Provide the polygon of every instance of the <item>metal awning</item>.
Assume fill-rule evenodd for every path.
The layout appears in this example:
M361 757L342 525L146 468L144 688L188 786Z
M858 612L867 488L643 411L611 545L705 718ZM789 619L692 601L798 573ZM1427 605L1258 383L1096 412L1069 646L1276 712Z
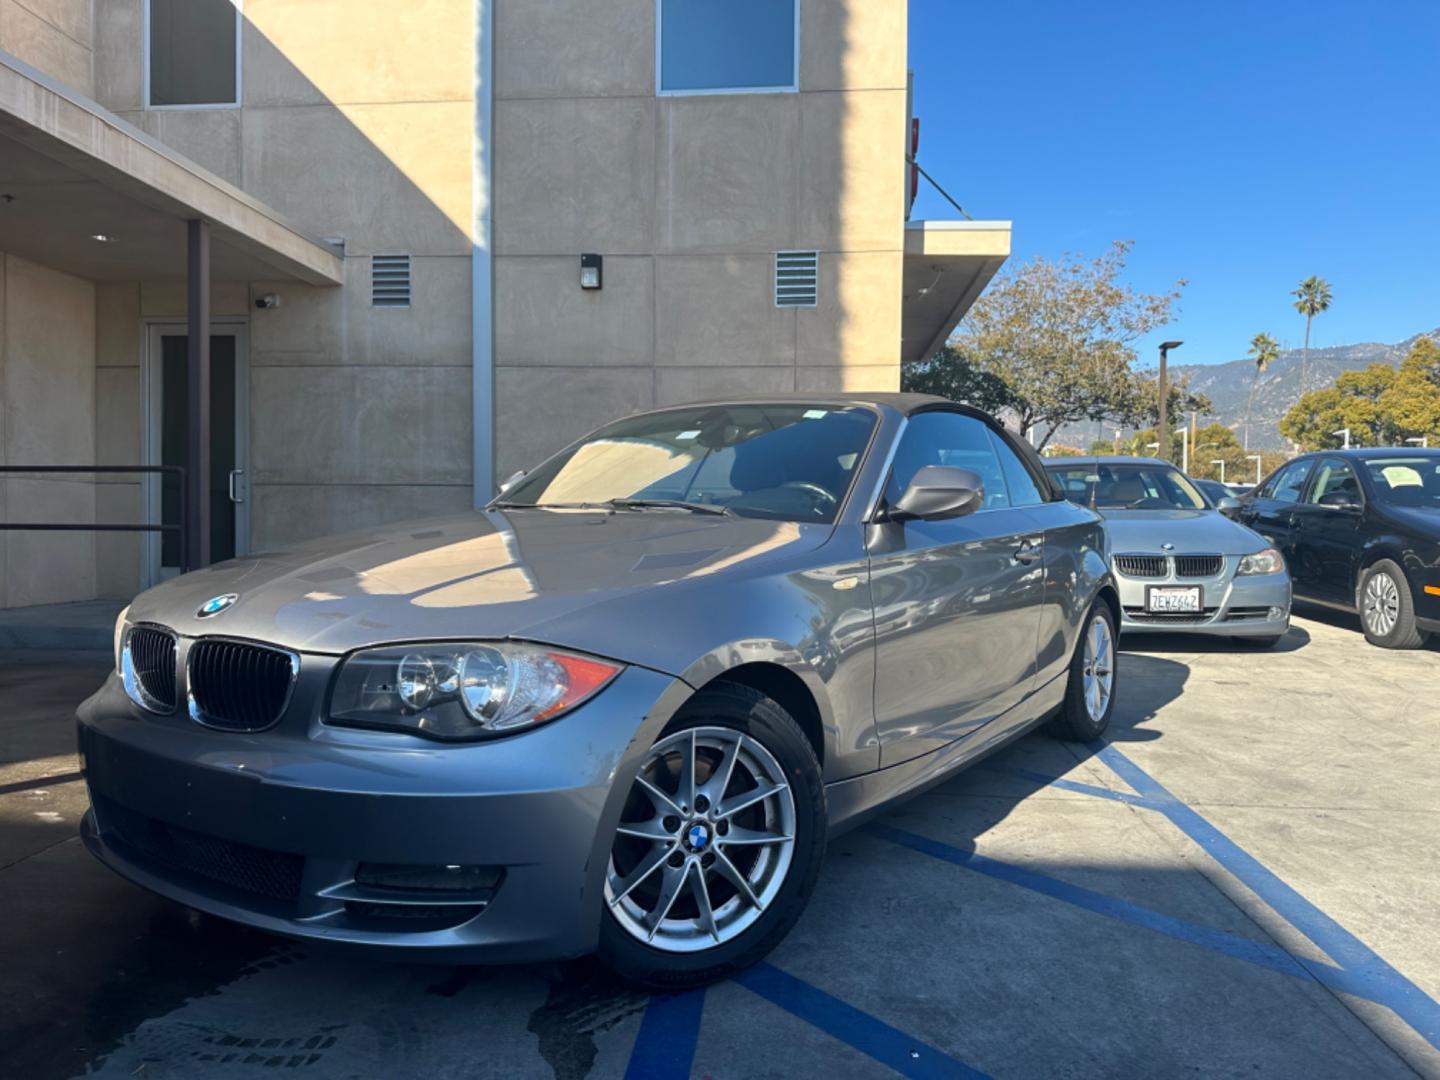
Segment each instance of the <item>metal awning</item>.
M904 254L901 363L920 361L937 352L1009 255L1011 248L1011 223L1007 221L913 221L906 224Z
M214 280L295 280L315 285L340 285L343 261L334 248L304 235L275 211L170 150L85 97L0 50L0 250L96 281L184 279L186 272L187 221L208 221L212 233L211 274ZM95 236L112 237L114 242L99 242Z

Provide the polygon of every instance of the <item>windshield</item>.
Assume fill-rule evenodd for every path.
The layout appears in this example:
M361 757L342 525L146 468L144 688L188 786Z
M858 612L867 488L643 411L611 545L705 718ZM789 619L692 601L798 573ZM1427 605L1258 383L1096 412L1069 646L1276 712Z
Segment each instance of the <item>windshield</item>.
M1378 501L1390 506L1435 509L1440 508L1440 456L1415 456L1414 457L1368 458L1364 462Z
M1187 477L1169 465L1133 464L1108 464L1047 467L1070 501L1097 509L1122 508L1147 510L1210 509L1209 504Z
M815 523L834 522L875 428L875 415L865 408L796 404L693 406L632 417L610 425L536 469L494 503L502 508L608 506L638 511L668 508L664 504L721 510L745 516Z

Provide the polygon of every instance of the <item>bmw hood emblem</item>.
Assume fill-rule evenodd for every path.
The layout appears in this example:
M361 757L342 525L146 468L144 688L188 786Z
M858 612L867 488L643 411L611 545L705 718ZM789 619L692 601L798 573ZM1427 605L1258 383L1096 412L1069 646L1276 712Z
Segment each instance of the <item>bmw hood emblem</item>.
M705 847L708 843L710 838L708 830L702 825L697 823L691 826L687 834L687 839L689 844L692 849L699 850Z
M238 594L231 593L213 597L208 600L197 609L196 618L206 618L219 614L234 604L238 599Z

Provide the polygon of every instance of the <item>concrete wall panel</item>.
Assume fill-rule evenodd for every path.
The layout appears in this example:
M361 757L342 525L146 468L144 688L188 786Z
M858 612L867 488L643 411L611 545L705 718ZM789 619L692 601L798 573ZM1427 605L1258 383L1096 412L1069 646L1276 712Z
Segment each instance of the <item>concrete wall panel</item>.
M138 110L143 106L143 55L142 0L99 0L94 6L94 48L95 100L110 111Z
M902 89L906 86L908 0L801 0L801 90L835 90Z
M796 370L796 390L803 392L892 392L900 390L900 371L898 365L881 365L864 367L801 367Z
M656 259L656 362L663 366L748 367L762 365L793 365L796 357L795 344L796 310L776 308L773 295L773 256L761 254L665 256Z
M799 235L804 237L804 245L832 251L902 251L903 245L905 122L906 98L903 90L879 90L862 93L809 93L801 95L803 136L801 173L807 178L799 193Z
M766 251L795 247L802 241L797 219L801 94L674 97L660 100L656 205L658 250L664 253Z
M568 443L613 419L650 408L654 401L654 371L650 368L576 368L559 370L551 368L513 367L496 370L496 477L502 480L519 468L531 468Z
M603 18L597 18L595 0L550 0L544 4L528 0L496 0L495 36L502 45L495 57L496 97L587 97L611 95L650 95L655 87L655 0L606 0Z
M594 291L580 289L578 257L501 257L495 261L495 350L502 363L509 366L644 365L654 363L655 289L653 259L646 257L610 256L603 264L603 289Z
M664 368L656 372L656 405L670 405L731 396L789 392L795 390L795 369L791 367L743 367L733 363L724 367L700 368Z
M234 109L205 109L201 110L170 110L150 114L158 119L157 137L165 144L221 178L237 186L241 184L241 111Z
M140 360L141 338L141 287L137 282L101 283L96 285L96 362L98 367L138 367Z
M464 368L342 367L254 367L251 378L252 484L469 484L471 477L471 369Z
M274 550L283 546L331 534L385 524L463 512L471 508L472 492L469 485L256 485L251 488L253 548L257 551Z
M312 234L345 238L349 255L380 253L470 254L472 103L357 105L343 111L330 107L245 109L242 176L246 190L277 210L303 223Z
M87 96L92 96L94 89L93 59L90 41L89 4L81 0L30 0L26 5L14 0L0 0L0 48Z
M650 253L652 245L652 217L655 189L655 100L630 98L500 101L495 104L495 250L500 254Z
M902 293L902 260L897 252L822 254L819 261L819 300L816 308L800 311L798 319L798 363L803 366L869 367L887 365L895 367L898 379Z
M474 83L475 8L473 0L409 0L396 4L358 4L353 0L246 0L244 7L244 101L247 106L405 102L471 101Z

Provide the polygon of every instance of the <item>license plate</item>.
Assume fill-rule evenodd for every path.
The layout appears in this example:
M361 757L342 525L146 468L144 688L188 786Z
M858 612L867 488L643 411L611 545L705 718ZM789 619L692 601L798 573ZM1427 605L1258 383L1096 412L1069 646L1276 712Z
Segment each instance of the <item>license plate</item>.
M1202 609L1201 604L1201 589L1198 585L1191 587L1151 587L1147 594L1147 611L1153 613L1200 613Z

